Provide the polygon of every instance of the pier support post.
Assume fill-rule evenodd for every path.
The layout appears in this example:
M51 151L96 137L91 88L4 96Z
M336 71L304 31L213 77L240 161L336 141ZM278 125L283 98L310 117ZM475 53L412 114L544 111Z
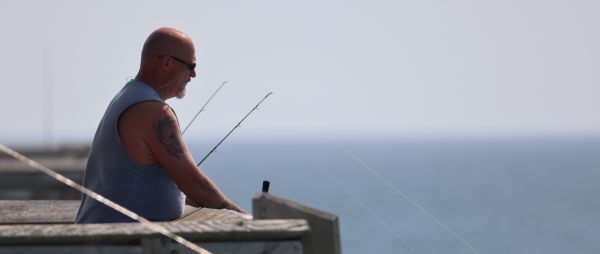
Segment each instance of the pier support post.
M253 199L253 216L255 220L266 219L305 219L308 223L310 227L310 233L302 239L303 249L303 253L308 254L328 253L335 254L341 254L341 246L339 230L339 221L336 215L309 207L293 201L278 197L265 193L258 193Z

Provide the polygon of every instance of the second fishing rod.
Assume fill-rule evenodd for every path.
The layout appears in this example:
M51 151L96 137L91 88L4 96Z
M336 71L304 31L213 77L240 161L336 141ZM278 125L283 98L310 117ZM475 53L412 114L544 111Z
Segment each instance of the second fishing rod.
M236 129L240 127L242 122L246 120L246 118L254 112L269 96L273 94L273 92L269 92L241 119L216 145L203 157L203 159L196 165L199 166L226 140ZM228 81L224 81L221 85L211 96L208 100L196 114L193 118L187 125L182 132L182 136L198 116L205 108L208 104L227 82Z

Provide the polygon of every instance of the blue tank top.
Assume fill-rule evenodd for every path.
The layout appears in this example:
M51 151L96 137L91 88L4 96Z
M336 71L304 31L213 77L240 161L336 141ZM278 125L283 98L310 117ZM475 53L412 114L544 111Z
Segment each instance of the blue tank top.
M134 80L126 84L124 88L116 95L110 103L97 129L91 148L85 171L83 185L105 197L152 221L167 221L176 219L181 216L185 199L183 194L169 176L164 168L160 165L150 166L142 166L137 164L128 154L118 135L117 122L121 113L134 104L144 101L157 101L164 102L152 87L140 81ZM84 194L74 223L96 223L129 222L134 220Z

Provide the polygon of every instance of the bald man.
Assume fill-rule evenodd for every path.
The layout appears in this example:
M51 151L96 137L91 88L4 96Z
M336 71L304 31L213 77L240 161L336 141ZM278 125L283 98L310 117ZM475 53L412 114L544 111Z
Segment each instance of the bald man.
M85 172L84 186L129 209L150 220L157 221L170 221L180 217L187 197L187 203L196 206L221 209L228 209L240 212L245 212L225 196L207 176L198 168L181 136L180 127L175 113L164 101L173 97L184 98L186 84L196 76L195 69L196 64L194 44L186 34L173 28L160 28L152 33L144 43L139 71L135 79L127 83L110 103L99 125L94 138ZM128 222L133 220L84 194L76 219L76 223L99 223Z

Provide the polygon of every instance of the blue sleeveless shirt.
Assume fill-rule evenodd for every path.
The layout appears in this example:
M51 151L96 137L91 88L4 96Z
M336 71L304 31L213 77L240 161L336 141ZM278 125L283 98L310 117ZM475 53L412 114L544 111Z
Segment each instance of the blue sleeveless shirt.
M164 168L160 165L146 166L137 165L128 154L118 134L117 123L120 115L129 107L139 102L146 101L163 101L152 87L140 81L134 80L126 84L124 88L116 95L110 103L97 129L91 148L85 172L83 185L105 197L152 221L167 221L176 219L181 216L185 200L185 197L169 176ZM96 223L129 222L134 220L84 194L74 223Z

